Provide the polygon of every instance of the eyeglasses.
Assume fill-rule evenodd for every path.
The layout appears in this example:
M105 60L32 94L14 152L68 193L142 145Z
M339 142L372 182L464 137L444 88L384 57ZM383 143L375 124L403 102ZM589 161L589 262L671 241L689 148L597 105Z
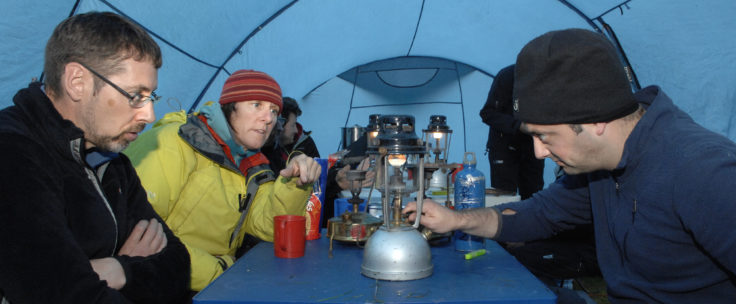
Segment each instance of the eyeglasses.
M80 64L91 72L96 76L109 85L128 98L129 105L134 108L141 108L149 103L153 103L161 99L161 97L152 92L150 96L144 96L138 93L132 95L97 72L89 67L85 64L80 62Z

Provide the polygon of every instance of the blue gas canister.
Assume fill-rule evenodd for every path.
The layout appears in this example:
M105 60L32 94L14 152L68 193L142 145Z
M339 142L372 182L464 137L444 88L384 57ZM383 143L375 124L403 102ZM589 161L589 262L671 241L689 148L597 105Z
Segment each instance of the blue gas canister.
M454 205L456 210L461 210L471 208L481 208L485 207L485 178L482 172L476 169L476 160L474 152L464 152L463 169L456 174L454 185ZM484 238L467 234L461 231L455 231L453 235L453 239L456 251L472 251L484 248Z

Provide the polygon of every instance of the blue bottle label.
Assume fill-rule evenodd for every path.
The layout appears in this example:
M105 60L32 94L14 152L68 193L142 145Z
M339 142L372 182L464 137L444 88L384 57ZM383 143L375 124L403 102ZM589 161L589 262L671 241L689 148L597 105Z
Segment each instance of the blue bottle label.
M462 170L456 179L455 186L455 202L461 203L468 202L481 201L484 205L485 197L485 179L483 175L476 176L469 174L463 174ZM483 173L477 172L481 175Z

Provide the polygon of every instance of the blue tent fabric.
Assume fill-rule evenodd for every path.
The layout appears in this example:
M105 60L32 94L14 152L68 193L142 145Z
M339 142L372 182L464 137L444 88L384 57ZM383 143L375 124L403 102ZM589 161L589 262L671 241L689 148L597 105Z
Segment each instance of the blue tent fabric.
M454 132L450 160L460 162L464 151L473 151L481 161L488 129L477 116L495 72L514 61L517 53L526 42L547 31L575 27L601 31L620 46L622 58L636 75L636 84L643 86L659 84L677 104L705 127L736 140L736 37L736 0L675 1L659 0L453 0L357 0L335 1L303 0L219 0L214 2L165 0L78 0L38 1L9 0L3 3L0 31L3 41L0 47L0 107L8 106L17 90L42 76L44 46L55 25L70 15L94 10L115 12L127 16L147 29L163 48L164 64L160 70L158 91L165 99L154 107L158 117L175 109L193 110L204 102L218 99L222 85L230 72L243 68L266 71L281 84L284 95L296 98L305 110L301 119L307 130L312 130L321 153L325 155L335 151L339 145L341 127L365 123L371 113L398 113L416 115L417 130L423 128L431 114L444 114ZM488 165L481 162L478 166L489 177Z

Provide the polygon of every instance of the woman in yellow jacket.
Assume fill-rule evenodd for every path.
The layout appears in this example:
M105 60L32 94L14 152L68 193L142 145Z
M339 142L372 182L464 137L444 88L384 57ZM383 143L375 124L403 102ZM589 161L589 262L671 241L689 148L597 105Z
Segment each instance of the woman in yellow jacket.
M187 247L191 260L191 289L198 292L234 263L235 253L242 244L245 232L265 241L273 241L273 217L282 214L303 215L314 182L322 170L317 162L302 154L291 156L286 168L277 175L270 170L265 156L259 151L273 128L282 106L280 86L266 73L249 70L238 70L226 80L218 105L213 102L206 103L197 114L187 115L182 111L167 114L124 151L133 163L148 194L149 200L156 211Z

